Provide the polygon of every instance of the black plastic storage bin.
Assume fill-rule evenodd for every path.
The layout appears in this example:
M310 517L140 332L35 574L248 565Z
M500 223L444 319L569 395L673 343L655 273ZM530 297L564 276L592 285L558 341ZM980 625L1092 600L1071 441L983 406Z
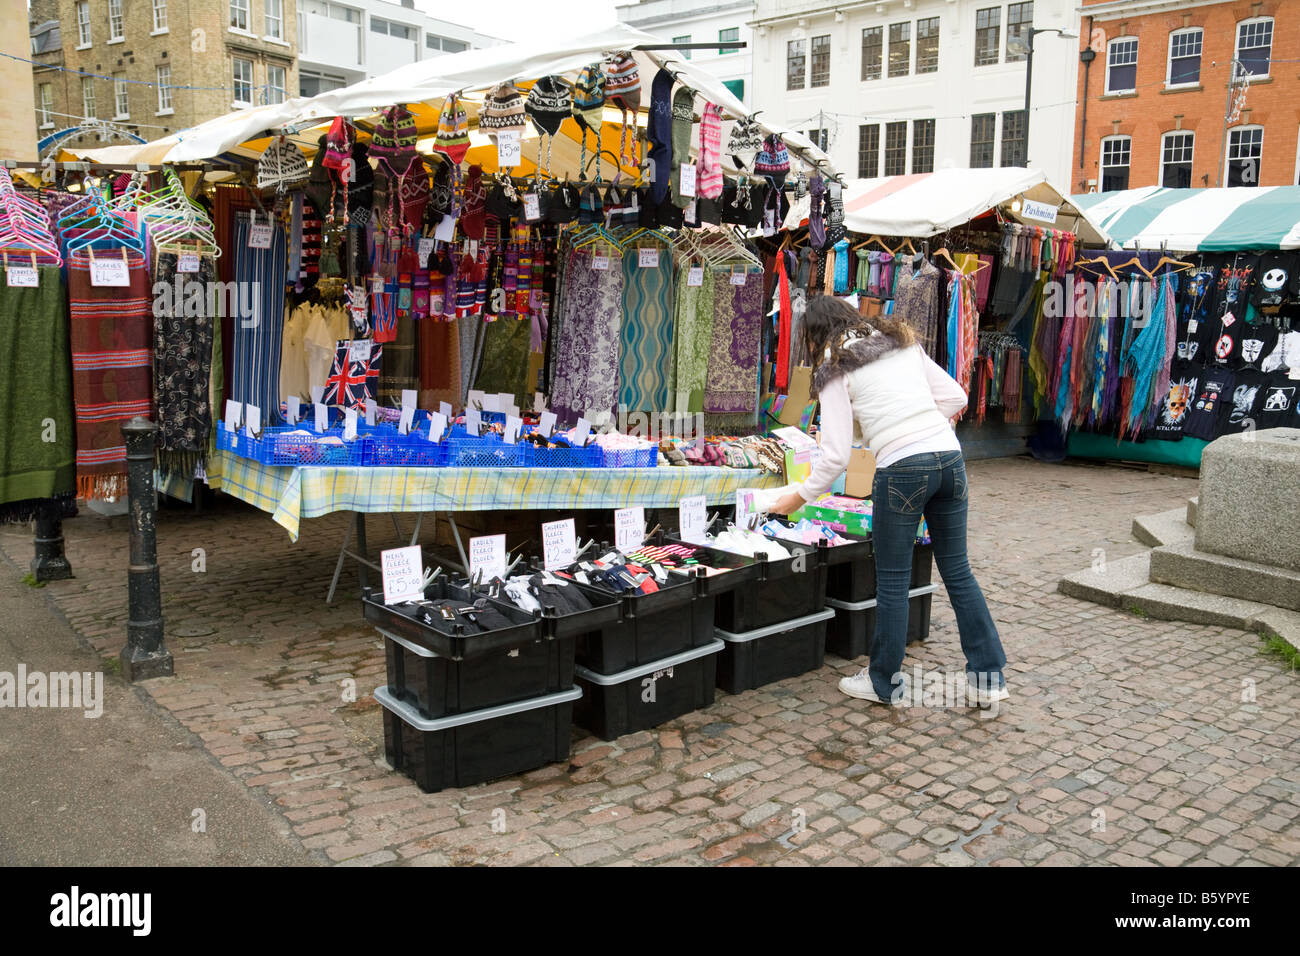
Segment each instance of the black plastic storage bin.
M580 666L576 667L576 681L584 695L575 707L574 723L608 741L626 734L653 728L691 712L710 706L714 702L717 654L725 647L721 640L711 640L707 644L649 663L611 674L603 674Z
M402 702L382 687L373 693L383 710L386 759L395 769L411 777L424 792L436 792L448 787L464 787L524 772L547 764L567 760L570 747L573 704L581 695L581 689L572 687L558 693L437 719L422 718L412 705Z
M670 656L709 644L713 639L714 597L700 594L695 577L688 577L648 594L621 595L621 621L577 636L576 657L578 665L596 673L606 675L616 674L638 666L650 664ZM609 593L592 586L580 585L588 595L609 597Z
M622 603L619 597L596 588L584 587L576 582L570 582L574 586L578 587L593 605L590 609L558 615L548 613L544 610L541 614L541 626L544 635L559 638L568 638L619 623L622 616ZM486 585L480 585L475 591L482 596L492 596ZM502 596L495 599L509 605L514 606L508 597Z
M502 602L492 601L493 607L513 622L512 626L471 634L446 634L395 607L383 605L381 593L368 591L364 597L365 615L384 638L389 692L398 700L412 705L423 718L439 718L567 690L573 686L575 639L544 636L539 618ZM430 598L471 601L478 596L449 582L437 581L425 593Z
M876 566L874 552L869 539L841 533L845 537L852 539L854 544L827 548L828 564L827 597L846 602L857 602L876 597ZM917 543L914 548L911 587L916 588L932 583L933 545Z
M876 599L874 597L858 602L845 602L830 597L826 601L836 616L827 625L826 650L849 661L866 655L875 629L876 613ZM929 633L933 592L937 591L937 585L928 584L909 590L908 643L927 640Z
M828 621L837 613L828 607L811 614L742 633L732 633L717 627L715 634L727 645L719 658L717 668L717 685L730 693L737 693L822 668L824 661Z

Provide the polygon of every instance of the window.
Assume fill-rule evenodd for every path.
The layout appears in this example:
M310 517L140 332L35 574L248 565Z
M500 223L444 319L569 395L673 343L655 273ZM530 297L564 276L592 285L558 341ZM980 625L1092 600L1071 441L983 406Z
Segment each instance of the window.
M1124 37L1110 41L1108 48L1106 94L1132 92L1136 90L1136 78L1138 47L1138 39L1134 37Z
M792 40L787 42L787 90L800 90L805 88L805 40Z
M934 168L935 142L935 120L931 119L913 120L912 127L912 163L911 170L913 174L933 172Z
M265 0L265 37L277 39L283 39L283 0Z
M172 91L170 87L171 71L170 64L156 66L156 79L158 98L158 113L165 113L173 110Z
M231 28L245 31L249 30L249 16L250 0L230 0L230 20L229 24Z
M1203 36L1203 31L1200 27L1171 32L1170 37L1168 72L1166 86L1194 85L1199 84Z
M859 126L858 167L858 178L874 178L879 176L880 124L871 124Z
M812 37L811 46L811 75L810 86L815 88L828 86L830 77L831 35Z
M168 29L168 24L166 0L152 0L153 26L153 32L160 32Z
M862 65L861 76L862 80L872 80L881 78L882 72L882 57L883 27L872 27L862 30Z
M1180 131L1165 134L1162 139L1162 161L1160 186L1172 188L1187 188L1191 186L1194 133Z
M907 133L908 125L906 121L886 123L884 159L884 176L901 175L906 173Z
M300 82L299 95L304 96L314 96L320 93L344 87L347 83L343 76L339 76L318 74L300 70Z
M1115 136L1102 139L1101 146L1101 192L1127 189L1129 182L1129 172L1131 156L1131 136Z
M122 0L109 0L108 7L109 41L121 41L124 37L124 22Z
M972 115L971 133L970 168L992 168L994 164L994 147L996 131L996 113L991 113Z
M129 114L128 86L125 79L115 76L114 79L114 89L115 119L128 118Z
M1033 13L1033 2L1028 2L1008 4L1007 12L1006 51L1005 62L1023 61L1027 58L1027 54L1012 53L1012 41L1018 39L1022 40L1027 44L1033 42L1028 31L1032 27Z
M1004 167L1015 166L1025 166L1027 157L1026 142L1026 114L1024 110L1002 112L1002 140L1000 166Z
M370 30L375 33L387 35L406 40L414 40L414 27L389 21L376 17L370 17ZM446 50L445 41L442 49Z
M1242 127L1229 131L1227 163L1227 186L1256 187L1259 183L1262 158L1263 127Z
M736 79L724 81L723 85L731 92L735 95L737 99L743 102L744 100L745 83L744 79Z
M917 20L917 40L916 73L921 74L937 72L939 56L939 17Z
M267 81L268 89L267 102L273 104L285 103L286 95L286 68L281 66L267 65Z
M83 47L91 45L92 41L88 0L80 0L76 5L76 12L78 32L78 46Z
M252 104L252 88L253 64L251 60L238 57L233 57L233 86L234 102L242 104Z
M1000 22L1001 9L996 7L977 10L976 25L976 41L974 62L975 66L997 64L999 60Z
M1236 58L1240 64L1239 68L1253 77L1264 77L1269 75L1273 29L1273 18L1259 18L1238 23L1236 42Z
M718 30L718 40L721 42L739 42L739 27ZM739 52L738 48L719 49L719 54L733 54ZM814 39L814 52L817 43Z
M94 83L94 78L86 76L82 78L83 114L85 118L96 118L96 109Z
M691 35L686 35L682 36L677 36L672 38L672 44L688 44L692 42ZM685 50L677 51L680 52L684 59L690 60L693 52L690 48Z
M807 131L808 138L819 148L825 152L829 146L829 130L825 128L811 129Z
M910 70L910 22L904 22L889 25L889 58L888 77L907 76Z
M42 83L39 87L38 113L40 124L42 128L53 126L52 114L53 96L51 83Z

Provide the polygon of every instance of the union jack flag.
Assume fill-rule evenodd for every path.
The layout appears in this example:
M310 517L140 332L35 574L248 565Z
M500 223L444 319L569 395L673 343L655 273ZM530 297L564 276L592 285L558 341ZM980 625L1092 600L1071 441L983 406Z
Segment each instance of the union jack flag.
M377 381L379 376L382 346L369 340L338 341L332 369L326 383L323 403L364 412L366 400L373 400L377 393Z

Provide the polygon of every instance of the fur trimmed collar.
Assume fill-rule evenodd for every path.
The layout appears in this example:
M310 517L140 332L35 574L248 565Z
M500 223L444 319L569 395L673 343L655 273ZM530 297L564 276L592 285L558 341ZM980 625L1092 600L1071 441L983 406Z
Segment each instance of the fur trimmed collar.
M837 347L828 348L830 355L821 362L813 372L813 394L819 394L825 386L838 377L847 374L903 348L903 343L894 337L880 331L873 331L868 337L850 332L842 337Z

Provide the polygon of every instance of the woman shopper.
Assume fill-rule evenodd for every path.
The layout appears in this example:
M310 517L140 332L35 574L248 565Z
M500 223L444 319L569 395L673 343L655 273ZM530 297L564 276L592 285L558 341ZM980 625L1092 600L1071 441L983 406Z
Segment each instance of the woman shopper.
M848 465L855 421L878 462L873 485L873 536L877 578L876 628L869 647L870 666L840 681L839 688L849 696L878 703L890 703L903 692L899 675L905 653L914 540L922 515L927 519L937 565L955 613L967 666L967 681L981 705L1008 699L1003 673L1006 661L999 635L967 558L968 483L962 452L950 420L968 404L962 387L924 353L906 324L896 318L880 317L865 321L850 304L831 296L818 296L808 304L805 317L805 340L814 362L813 384L821 405L821 456L805 482L777 500L770 510L787 515L825 492Z

